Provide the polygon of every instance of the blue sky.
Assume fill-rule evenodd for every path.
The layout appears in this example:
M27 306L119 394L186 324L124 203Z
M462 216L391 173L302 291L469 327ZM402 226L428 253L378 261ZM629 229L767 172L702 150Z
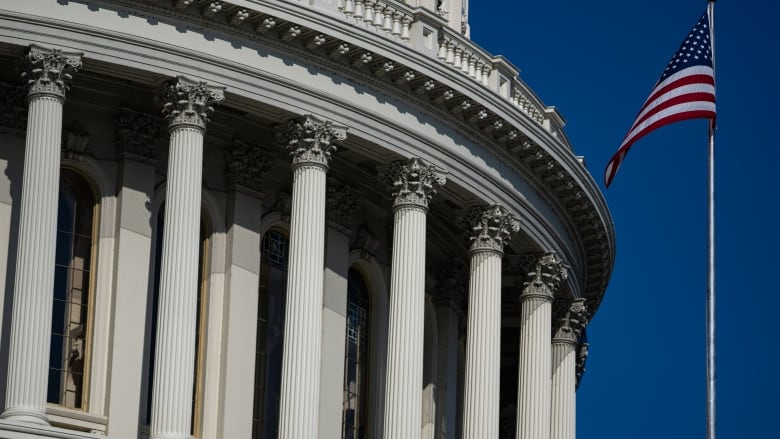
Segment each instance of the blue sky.
M644 438L704 438L706 425L705 306L707 279L707 124L701 119L663 127L636 143L605 196L614 218L617 238L617 260L604 301L588 329L591 346L586 375L578 393L578 435L579 439ZM780 404L780 380L775 378L778 363L776 302L770 299L777 288L773 278L780 241L776 232L777 192L778 136L774 133L773 104L780 101L780 87L775 79L780 62L779 3L759 0L750 2L719 1L715 8L718 131L716 137L716 244L718 436L724 438L777 438L775 421ZM566 133L601 187L603 170L667 62L707 6L704 0L659 0L651 2L546 0L542 2L472 1L470 16L473 40L494 54L503 54L522 70L521 76L547 104L557 106L568 122Z

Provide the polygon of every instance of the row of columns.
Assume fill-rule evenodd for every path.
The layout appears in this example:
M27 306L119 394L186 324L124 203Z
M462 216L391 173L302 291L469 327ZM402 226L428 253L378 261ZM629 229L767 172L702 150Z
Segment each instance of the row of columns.
M56 232L62 109L71 74L81 65L81 54L31 46L26 55L29 111L20 214L19 242L9 352L8 387L3 418L48 425L45 412ZM195 347L199 241L204 133L213 107L224 99L224 89L180 77L165 84L162 94L170 137L160 281L159 312L152 399L151 438L174 439L190 438ZM325 229L326 177L335 144L346 137L346 128L308 116L290 123L281 137L292 157L293 185L279 430L279 439L317 439ZM384 439L409 439L420 435L425 291L426 216L431 199L446 180L445 171L416 158L396 162L381 171L380 176L393 185L393 231L384 427ZM565 265L552 253L535 258L520 298L522 305L517 425L517 439L574 438L575 347L585 320L584 303L575 301L552 333L552 306L554 294L566 276ZM519 222L502 206L491 206L472 218L466 359L462 439L498 438L500 375L501 264L504 245L519 228Z

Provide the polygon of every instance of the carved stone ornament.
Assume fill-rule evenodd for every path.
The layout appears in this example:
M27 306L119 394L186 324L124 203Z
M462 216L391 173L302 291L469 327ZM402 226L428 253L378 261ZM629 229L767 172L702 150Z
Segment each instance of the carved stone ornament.
M345 228L351 227L351 221L356 212L360 211L358 197L355 191L352 187L341 182L332 177L328 179L326 199L326 211L327 219Z
M380 169L379 178L392 184L392 195L394 199L394 209L406 205L412 205L427 208L430 201L436 193L437 189L446 183L446 172L433 165L427 165L418 158L412 158L406 161L396 161L389 166Z
M244 188L257 193L261 193L263 188L263 177L268 173L271 160L270 155L264 153L262 149L259 145L253 145L239 140L235 140L232 147L224 148L225 161L226 165L226 179L229 186L236 188Z
M82 159L85 153L86 153L90 138L88 131L77 121L75 119L73 122L63 129L63 136L61 144L61 150L63 157L76 160Z
M24 70L21 77L28 83L28 96L39 94L45 94L54 95L63 100L72 80L72 75L81 65L82 52L70 52L57 49L50 49L32 45L24 55Z
M350 248L358 249L360 253L361 258L371 261L375 260L378 247L379 249L380 240L364 226L359 229L359 230Z
M472 252L484 250L502 253L505 244L515 232L519 231L520 224L510 212L502 206L495 205L483 210L478 208L477 215L470 215L470 224L472 235L470 236Z
M211 114L214 112L214 105L221 103L224 99L224 87L213 86L203 82L198 82L182 76L167 81L163 86L161 94L163 105L162 113L169 122L169 130L173 129L180 125L192 126L204 130Z
M145 159L156 159L158 152L157 141L161 137L162 125L160 119L148 113L138 112L128 108L122 107L117 123L117 140L119 148L122 153L133 155Z
M346 139L347 127L338 126L329 121L319 121L309 114L299 119L290 121L283 132L279 133L279 139L293 158L293 166L304 164L311 164L328 167L332 153L336 151L335 143Z
M16 131L25 131L27 124L27 106L25 102L25 97L27 92L24 87L2 83L0 83L0 127Z
M579 340L582 332L588 323L586 301L584 298L569 300L562 300L556 303L556 317L553 323L553 342L558 341L576 344Z
M539 255L534 255L529 258L531 262L521 297L542 297L551 300L560 285L567 277L567 267L558 257L556 253L552 252Z
M586 369L586 364L587 358L589 354L589 343L585 342L581 342L578 347L577 351L576 366L576 373L577 385L579 385L582 377Z
M460 313L465 311L468 294L469 276L469 267L460 259L454 259L437 270L436 275L436 287L433 293L433 299L436 304L448 304L454 309Z

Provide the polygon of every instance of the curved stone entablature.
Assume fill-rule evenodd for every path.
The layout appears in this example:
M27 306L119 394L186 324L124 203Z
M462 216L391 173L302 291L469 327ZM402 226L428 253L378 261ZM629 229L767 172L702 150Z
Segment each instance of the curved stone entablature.
M587 297L595 310L611 273L614 257L614 231L607 207L593 179L573 153L562 130L563 121L553 107L546 107L517 77L517 69L500 57L493 57L447 26L441 17L430 11L385 0L411 18L407 37L402 16L400 32L393 26L367 24L343 13L334 2L329 9L318 1L315 5L283 1L247 1L217 2L197 0L160 0L154 1L107 0L88 2L90 9L113 8L117 15L143 17L151 27L163 20L177 25L179 32L197 31L212 42L214 35L227 36L233 44L261 45L300 59L322 71L331 72L369 86L372 93L391 100L401 95L407 105L415 105L424 113L446 125L493 157L491 181L503 190L517 186L500 179L512 177L523 182L531 189L521 193L529 212L519 217L521 221L535 220L543 229L550 215L533 213L542 203L546 213L554 214L560 223L551 235L565 233L567 245L546 235L546 244L558 249L579 275L570 277L578 294ZM198 47L168 47L168 51L189 59L189 74L219 61L200 53ZM112 61L122 65L145 68L165 75L161 60L138 61L139 55L129 54ZM123 29L95 29L89 31L113 36L121 35L133 44L157 49L166 45L122 34ZM222 62L220 75L248 75L252 67ZM485 163L476 163L457 157L466 174ZM509 206L522 200L508 195L503 199L492 200ZM77 34L78 27L65 22L57 23ZM123 52L104 43L105 52ZM17 21L27 24L35 21L27 16ZM427 159L441 157L433 149ZM366 133L355 128L355 138ZM228 86L228 93L240 92L234 87ZM45 17L44 22L51 26L53 20ZM184 66L168 60L174 68ZM65 45L79 47L72 40ZM574 242L576 249L565 248ZM483 197L487 191L475 192ZM534 234L537 240L543 233Z

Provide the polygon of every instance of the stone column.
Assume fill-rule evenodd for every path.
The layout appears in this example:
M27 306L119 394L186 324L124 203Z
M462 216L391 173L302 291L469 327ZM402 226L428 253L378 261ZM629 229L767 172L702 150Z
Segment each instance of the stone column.
M29 105L24 160L14 294L9 345L8 380L4 418L41 424L49 424L45 414L49 361L53 298L59 177L63 106L71 75L81 64L81 53L70 52L31 46L24 58L25 68L23 75L28 87L27 100Z
M547 253L535 258L520 296L521 308L521 327L519 353L519 367L517 417L517 439L550 439L551 369L551 304L556 290L567 274L566 268L554 253Z
M169 121L170 144L169 148L162 255L161 262L157 336L155 356L150 433L152 438L185 439L190 437L191 426L198 283L199 279L198 264L201 208L203 141L207 122L214 105L224 99L224 88L210 86L203 82L196 82L181 76L166 83L163 89L163 112Z
M552 351L551 439L574 439L576 435L576 361L576 349L582 331L587 323L587 315L584 298L566 300L558 303L556 319L553 326Z
M413 158L405 162L396 162L388 168L381 171L380 176L392 181L394 201L394 223L392 255L387 368L384 431L384 439L406 439L420 437L422 404L421 395L423 376L423 347L425 294L426 218L429 203L437 188L446 182L445 173L434 166L425 164L419 159Z
M496 205L474 215L471 226L472 230L470 254L470 271L464 400L463 439L497 438L499 434L500 396L501 322L501 291L503 247L513 234L519 230L519 223L504 207Z
M306 116L299 120L290 122L281 138L293 158L293 188L290 227L290 239L280 403L279 439L318 439L319 379L320 375L325 231L326 175L332 154L335 150L334 141L345 140L346 128L320 121L311 116Z

